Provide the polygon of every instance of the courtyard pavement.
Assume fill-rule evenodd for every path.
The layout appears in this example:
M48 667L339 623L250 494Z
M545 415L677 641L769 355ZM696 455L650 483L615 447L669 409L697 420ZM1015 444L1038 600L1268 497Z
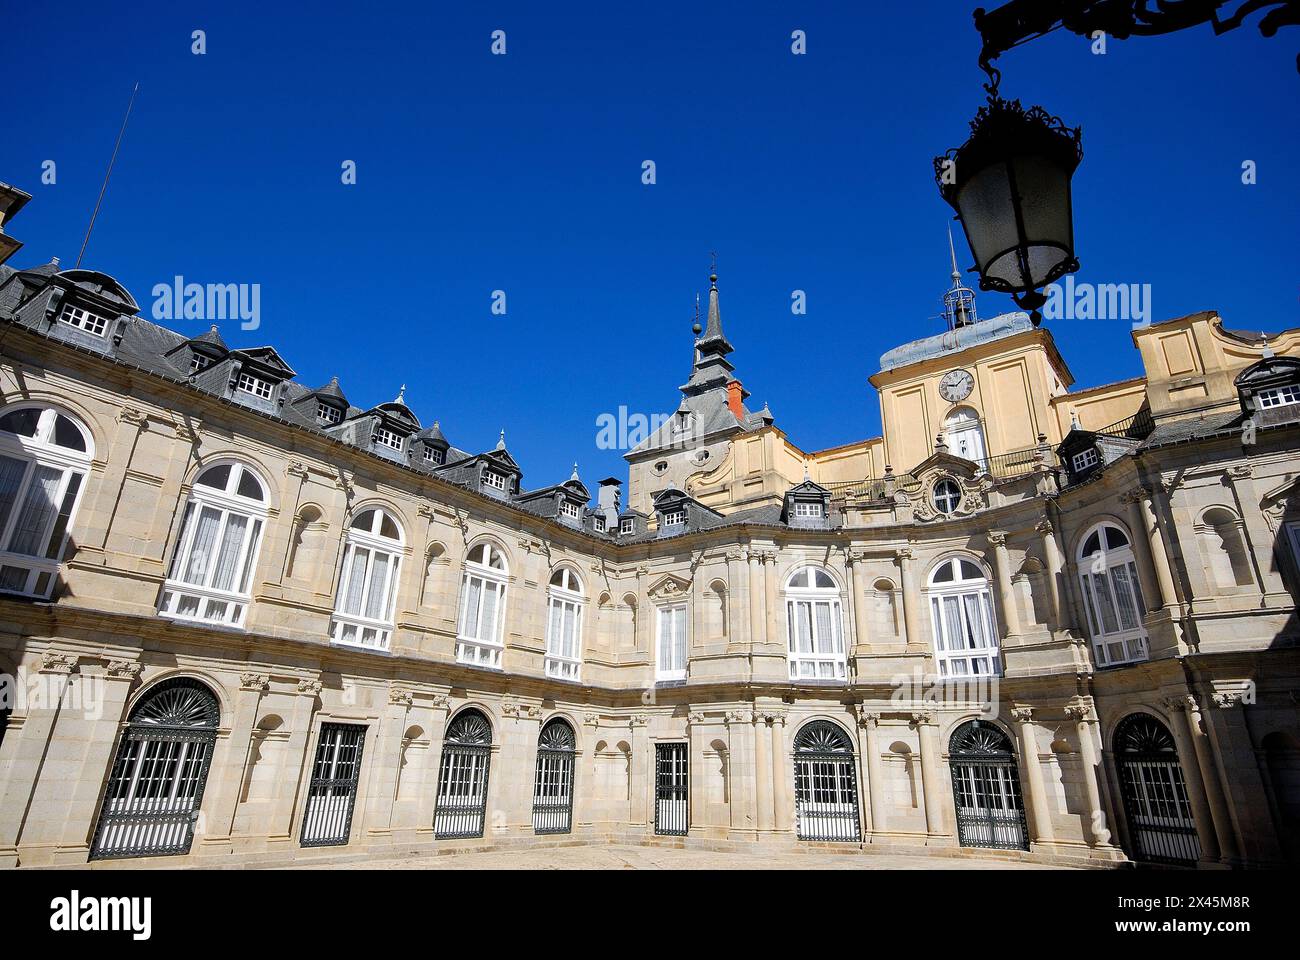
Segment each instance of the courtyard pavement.
M703 850L619 845L595 845L566 847L468 852L430 856L417 856L314 864L298 862L291 869L473 870L478 869L535 870L768 870L777 869L834 870L933 870L1072 869L989 858L916 856L878 853L848 854L795 853L781 854L726 853Z

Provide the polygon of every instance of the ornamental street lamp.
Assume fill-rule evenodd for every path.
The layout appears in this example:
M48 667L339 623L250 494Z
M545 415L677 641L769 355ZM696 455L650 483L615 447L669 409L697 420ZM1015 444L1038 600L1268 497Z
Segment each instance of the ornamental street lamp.
M997 95L996 79L986 87L990 97L971 123L971 135L966 143L933 161L940 194L956 211L976 260L980 289L1011 294L1020 307L1030 310L1035 325L1042 320L1038 310L1047 300L1040 289L1080 267L1074 252L1071 179L1082 157L1081 130L1071 129L1039 107L1023 108L1019 101L1008 101Z

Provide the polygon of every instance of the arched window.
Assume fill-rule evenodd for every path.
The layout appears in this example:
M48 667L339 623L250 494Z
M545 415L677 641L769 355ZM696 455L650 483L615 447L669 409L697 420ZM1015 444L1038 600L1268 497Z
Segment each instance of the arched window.
M533 806L533 826L536 834L567 834L571 831L576 740L572 727L563 719L556 717L547 722L540 732L538 743Z
M491 725L482 713L474 709L467 709L458 714L448 725L443 747L434 820L436 838L483 837L492 739Z
M1134 713L1120 721L1114 735L1114 751L1135 860L1187 864L1196 862L1201 854L1199 840L1174 740L1167 728L1157 718L1145 713Z
M383 508L370 508L358 512L347 531L331 635L334 643L382 650L389 650L399 576L403 535L399 523Z
M950 739L949 755L960 846L1028 850L1029 846L1016 758L1010 738L994 724L980 720L972 720L958 726Z
M217 698L207 686L191 678L176 678L159 683L132 709L127 727L120 741L103 800L90 859L188 854L207 777L221 715Z
M457 646L457 661L500 670L503 645L504 612L508 571L505 555L498 547L488 541L472 548L466 558L461 595Z
M267 513L267 494L264 484L251 468L239 462L226 462L207 467L196 478L185 511L181 532L163 591L160 612L163 616L237 626L244 624L250 593L251 583Z
M839 727L827 721L819 720L808 723L799 730L794 741L795 807L798 839L828 841L857 841L860 837L854 754L851 738Z
M576 682L580 680L582 648L582 617L585 600L582 582L569 567L559 567L552 575L549 582L548 601L549 606L545 670L547 676Z
M84 486L93 451L89 433L79 422L49 406L21 406L0 414L0 591L48 598L52 593L70 528Z
M843 631L840 592L834 580L825 570L810 566L798 570L786 581L789 677L793 679L846 680L846 662Z
M957 407L945 417L944 428L946 443L950 453L971 461L981 461L987 456L983 432L978 413L970 407Z
M941 676L979 676L1000 675L1001 669L997 631L988 580L981 568L971 560L957 557L942 561L932 571L928 586L936 659Z
M1084 537L1078 553L1077 563L1094 651L1100 667L1147 659L1147 635L1142 623L1145 610L1134 557L1127 534L1116 525L1100 524Z

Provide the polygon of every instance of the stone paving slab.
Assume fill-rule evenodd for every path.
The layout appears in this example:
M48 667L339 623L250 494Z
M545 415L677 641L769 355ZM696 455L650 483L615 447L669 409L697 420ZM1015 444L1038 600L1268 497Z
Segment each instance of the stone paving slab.
M838 854L757 854L617 845L594 845L563 848L481 851L437 856L422 856L315 864L300 862L286 869L476 870L481 869L538 870L621 869L652 870L770 870L774 869L833 870L916 870L939 869L974 870L1029 869L1073 869L994 859L948 858L884 854L853 856Z

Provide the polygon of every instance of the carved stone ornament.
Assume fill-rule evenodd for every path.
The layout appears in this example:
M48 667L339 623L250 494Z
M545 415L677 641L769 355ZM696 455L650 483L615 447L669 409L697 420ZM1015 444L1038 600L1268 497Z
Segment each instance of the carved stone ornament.
M647 591L652 599L664 599L677 598L689 594L690 582L670 573L658 581Z
M878 727L881 716L880 712L875 710L869 709L863 705L859 705L857 713L857 719L860 726L869 729L873 729Z
M240 689L251 691L265 691L269 686L269 675L249 672L241 674L240 679Z
M726 712L725 719L728 724L748 724L753 722L753 713L748 710L731 710Z
M79 659L77 655L58 651L48 650L42 653L40 672L71 674L77 665Z
M409 708L413 704L414 698L413 690L402 688L390 688L389 693L389 703L393 705L403 705Z
M297 684L297 689L300 694L318 696L323 689L323 685L321 681L316 679L300 679Z

